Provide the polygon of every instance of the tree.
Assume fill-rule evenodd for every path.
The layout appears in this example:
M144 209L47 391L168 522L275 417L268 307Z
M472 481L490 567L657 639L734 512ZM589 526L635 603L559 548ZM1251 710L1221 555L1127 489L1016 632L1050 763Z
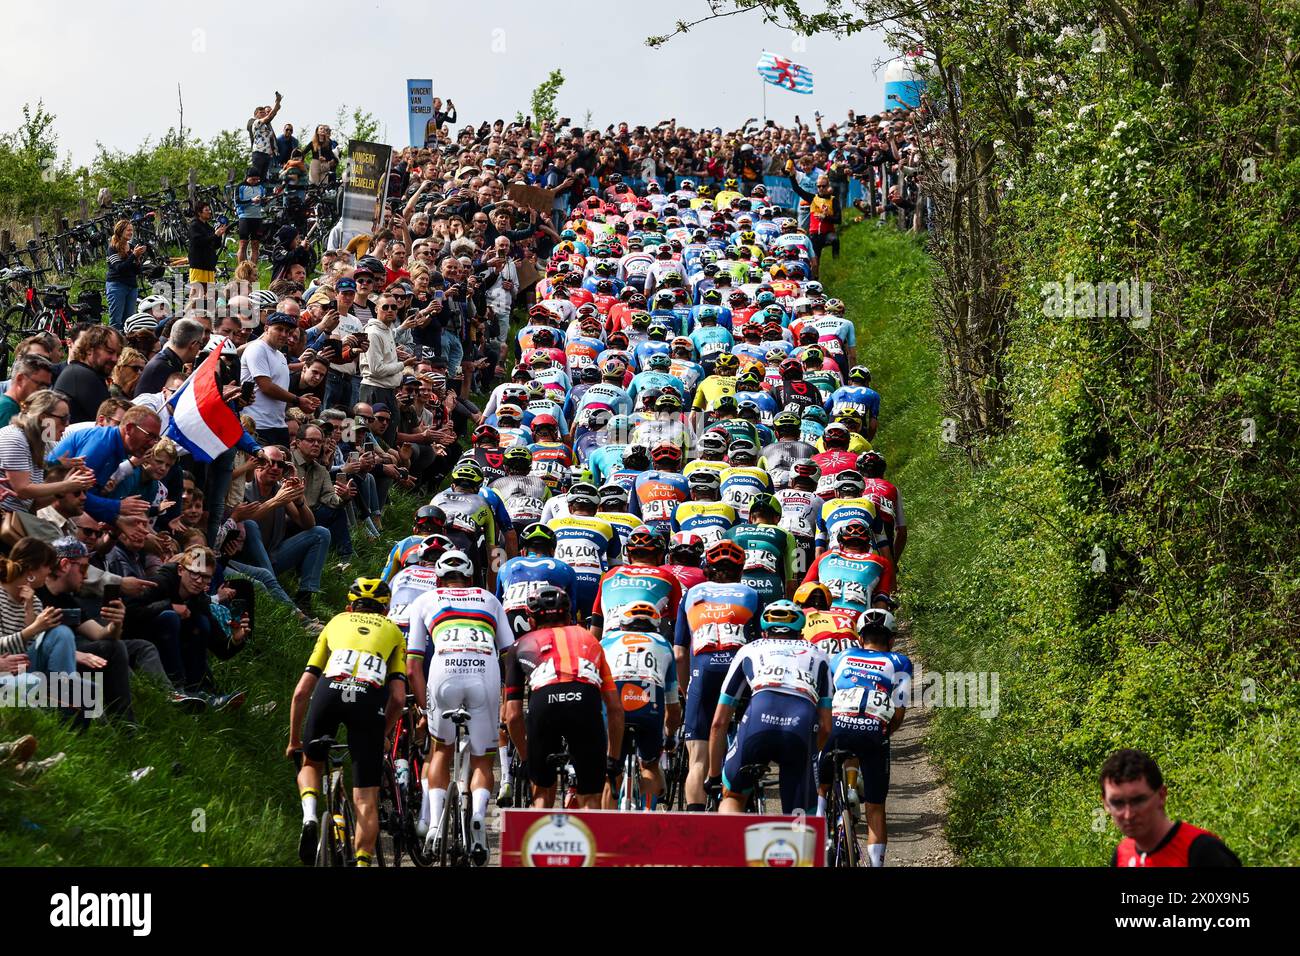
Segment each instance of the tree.
M530 99L534 129L540 131L546 123L553 124L559 116L554 104L564 80L561 69L556 68L548 76L532 93ZM517 118L522 123L522 116Z
M349 114L348 108L345 104L340 106L336 115L335 131L338 136L343 155L347 154L347 145L352 139L369 142L373 141L380 130L380 123L373 114L359 107L354 107Z

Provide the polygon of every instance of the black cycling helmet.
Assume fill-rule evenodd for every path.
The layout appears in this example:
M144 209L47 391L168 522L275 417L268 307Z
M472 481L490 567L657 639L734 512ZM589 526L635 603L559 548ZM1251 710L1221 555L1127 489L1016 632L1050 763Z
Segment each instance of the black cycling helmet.
M553 585L545 585L538 590L529 595L527 599L527 608L530 616L536 617L543 616L547 617L562 616L567 619L570 611L570 603L568 593L564 590Z
M857 469L867 478L880 478L884 476L887 465L885 458L881 453L875 450L871 450L861 454L857 461Z

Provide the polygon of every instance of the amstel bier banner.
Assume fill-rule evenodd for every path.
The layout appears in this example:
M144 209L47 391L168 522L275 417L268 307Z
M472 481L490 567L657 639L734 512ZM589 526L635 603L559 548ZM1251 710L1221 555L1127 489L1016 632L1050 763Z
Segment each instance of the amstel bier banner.
M501 862L503 866L548 867L629 866L718 866L790 868L824 866L825 824L824 818L741 814L588 811L510 810L502 812Z

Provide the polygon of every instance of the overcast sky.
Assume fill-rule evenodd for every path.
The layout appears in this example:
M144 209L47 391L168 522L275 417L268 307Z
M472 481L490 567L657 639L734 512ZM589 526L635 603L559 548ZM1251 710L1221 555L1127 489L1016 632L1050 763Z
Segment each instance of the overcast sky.
M497 0L463 3L360 0L356 3L229 0L206 2L48 0L5 5L5 28L0 35L0 131L18 127L23 103L41 100L56 117L61 153L80 165L93 159L97 142L127 150L177 124L177 80L183 88L185 126L206 138L224 128L242 128L254 107L281 91L285 102L274 126L292 122L298 130L334 120L339 104L361 105L387 124L388 143L406 146L405 79L432 77L435 94L455 101L462 122L512 117L527 108L529 93L556 66L567 78L556 103L561 114L581 123L588 108L600 126L626 119L636 124L674 117L683 125L732 128L763 111L762 86L754 67L762 48L786 55L814 70L815 93L807 97L767 86L767 116L778 121L809 120L815 109L841 119L849 107L871 113L883 107L882 64L890 55L879 32L839 41L827 37L797 38L748 14L705 24L657 51L644 46L645 36L670 32L677 19L695 19L709 12L705 0L672 0L636 5L620 0L544 4Z

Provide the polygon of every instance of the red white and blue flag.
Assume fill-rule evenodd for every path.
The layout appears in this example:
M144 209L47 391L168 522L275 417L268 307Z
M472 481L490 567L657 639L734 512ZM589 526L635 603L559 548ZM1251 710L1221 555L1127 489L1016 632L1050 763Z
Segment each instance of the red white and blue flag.
M245 434L236 414L222 399L222 393L217 374L225 340L218 340L206 359L202 362L169 401L171 413L166 435L190 452L198 462L209 462L236 445Z
M811 70L788 59L768 51L763 51L757 65L758 72L765 82L800 94L811 94L813 90L813 78Z

